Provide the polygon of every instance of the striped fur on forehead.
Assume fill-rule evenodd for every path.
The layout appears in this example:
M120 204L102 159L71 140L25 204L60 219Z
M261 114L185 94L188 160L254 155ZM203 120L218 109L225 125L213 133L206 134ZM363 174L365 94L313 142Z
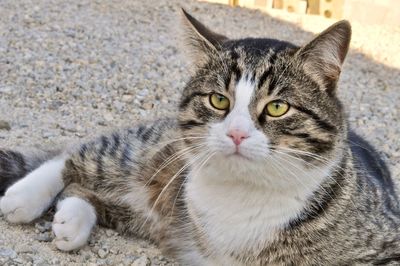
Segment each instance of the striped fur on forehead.
M255 50L249 49L243 46L239 46L231 49L226 52L228 57L230 61L230 71L229 75L235 77L237 82L241 79L244 73L249 76L245 79L249 79L253 82L259 83L258 87L261 87L265 81L271 73L274 63L279 53L275 49L271 48L264 51Z

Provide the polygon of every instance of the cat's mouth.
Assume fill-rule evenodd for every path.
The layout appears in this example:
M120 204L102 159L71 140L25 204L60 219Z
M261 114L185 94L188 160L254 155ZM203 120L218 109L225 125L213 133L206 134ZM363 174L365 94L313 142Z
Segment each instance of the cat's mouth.
M227 156L227 157L235 159L245 160L249 161L252 159L248 157L245 154L240 151L239 147L236 147L235 151L232 153L228 155Z

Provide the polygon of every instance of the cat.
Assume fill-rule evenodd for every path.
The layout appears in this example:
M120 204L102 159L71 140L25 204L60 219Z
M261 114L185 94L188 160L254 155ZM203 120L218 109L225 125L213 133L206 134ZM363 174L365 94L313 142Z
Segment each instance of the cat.
M337 84L351 38L351 27L347 21L337 22L303 46L299 47L288 42L272 39L250 38L234 40L213 32L183 10L184 27L196 70L183 91L177 117L164 119L118 131L71 149L51 153L29 154L4 149L0 151L0 193L4 194L0 206L6 220L12 223L30 223L55 203L56 211L52 227L57 248L66 252L84 246L94 226L98 224L148 239L157 244L163 251L183 265L313 265L400 264L400 214L399 201L389 171L375 150L364 140L349 129L346 113L337 95Z

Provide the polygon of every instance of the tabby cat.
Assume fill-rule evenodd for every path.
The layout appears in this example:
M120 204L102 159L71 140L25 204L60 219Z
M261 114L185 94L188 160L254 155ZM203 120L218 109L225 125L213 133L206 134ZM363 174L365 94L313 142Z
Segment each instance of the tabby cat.
M211 31L183 10L184 23L189 46L195 57L196 71L183 90L177 118L164 119L102 136L96 140L62 152L34 156L4 149L0 151L0 190L3 195L0 206L5 218L12 223L28 223L37 218L57 200L57 208L52 227L58 249L68 251L84 246L96 224L114 228L120 232L134 234L152 241L183 265L321 265L400 264L400 214L399 201L388 170L372 147L349 129L346 115L336 93L341 68L349 47L351 28L347 21L339 21L301 48L280 40L251 38L232 40Z

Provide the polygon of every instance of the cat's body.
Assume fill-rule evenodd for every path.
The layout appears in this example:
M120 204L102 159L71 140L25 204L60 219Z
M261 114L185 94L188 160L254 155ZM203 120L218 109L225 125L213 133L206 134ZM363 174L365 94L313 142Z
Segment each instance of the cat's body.
M334 93L341 66L347 51L350 34L349 24L343 23L335 25L302 49L281 41L252 39L230 41L209 31L186 13L193 32L190 39L193 45L202 52L197 60L200 68L184 90L178 118L161 120L108 135L52 158L42 158L40 167L23 154L12 152L0 152L0 182L2 190L26 174L27 176L8 189L0 204L2 211L10 222L28 222L38 217L54 200L59 193L59 201L53 225L57 248L64 250L72 250L85 244L95 223L150 239L184 265L333 265L398 263L400 259L400 210L398 198L386 167L368 144L349 130L341 105Z

